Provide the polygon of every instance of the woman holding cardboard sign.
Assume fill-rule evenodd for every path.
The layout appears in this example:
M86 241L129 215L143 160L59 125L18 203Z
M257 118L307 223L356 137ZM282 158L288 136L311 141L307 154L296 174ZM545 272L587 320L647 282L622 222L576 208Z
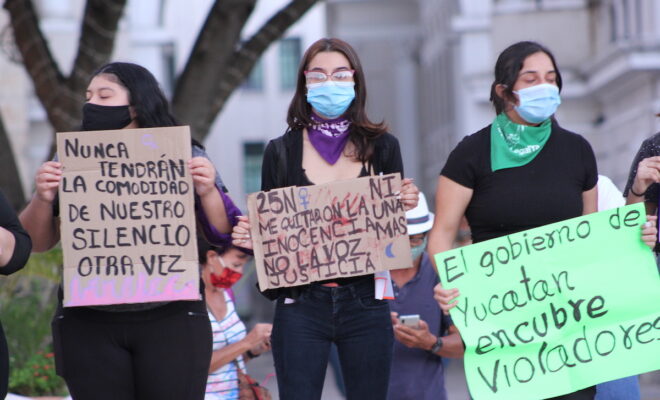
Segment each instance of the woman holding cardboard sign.
M365 78L357 55L352 47L339 39L320 39L306 51L299 67L296 90L287 115L289 130L283 136L270 142L265 151L262 173L262 190L291 186L305 186L382 173L402 173L403 167L398 141L386 131L385 125L371 122L365 112L366 93ZM272 338L272 345L280 396L286 399L320 399L330 346L333 341L337 345L348 399L385 399L387 391L393 342L393 336L387 301L375 299L373 275L318 282L293 288L279 289L272 295L277 301ZM406 209L415 208L418 198L418 190L410 179L403 179L399 198ZM249 235L249 223L244 218L234 229L233 237L236 245L252 244Z
M62 307L62 297L60 292L60 304L52 324L56 357L57 372L64 378L73 397L77 399L203 399L211 354L211 330L204 300L192 301L169 301L165 302L86 307ZM127 63L110 63L96 72L87 89L87 102L83 108L82 130L106 130L177 126L177 122L170 112L168 103L152 74L141 66ZM224 187L202 147L196 141L192 147L192 156L187 165L192 177L199 221L208 238L216 242L228 242L231 227L240 213L224 192ZM62 164L55 161L43 163L36 176L36 193L20 217L33 237L36 251L46 251L59 241L57 194L62 178Z
M497 115L491 125L463 139L451 153L439 177L436 198L437 217L429 237L429 253L435 254L451 249L462 217L466 216L476 243L597 211L597 170L595 157L590 145L584 138L560 127L553 116L561 101L562 77L551 52L540 44L532 42L520 42L510 46L500 54L495 66L495 79L491 88L491 98ZM435 296L445 312L456 305L457 289L443 289L439 283L435 289ZM556 398L559 399L594 399L595 386ZM646 227L642 235L651 234L654 228Z

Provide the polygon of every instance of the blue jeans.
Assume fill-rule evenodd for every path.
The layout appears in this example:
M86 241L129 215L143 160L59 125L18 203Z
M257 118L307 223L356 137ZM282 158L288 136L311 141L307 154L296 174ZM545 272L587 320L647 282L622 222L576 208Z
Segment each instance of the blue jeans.
M641 395L637 376L633 376L624 378L608 382L605 382L597 385L597 391L596 400L640 400Z
M374 280L366 277L360 281L340 287L326 287L316 284L304 287L295 302L287 305L282 297L277 302L271 339L280 400L313 400L321 398L331 343L335 343L337 347L348 400L367 399L379 400L386 398L392 357L393 335L388 302L374 299Z

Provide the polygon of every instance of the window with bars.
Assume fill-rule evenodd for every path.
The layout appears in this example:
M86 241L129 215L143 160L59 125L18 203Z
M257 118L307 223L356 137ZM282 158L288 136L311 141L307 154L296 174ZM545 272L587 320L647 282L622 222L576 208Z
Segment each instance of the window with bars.
M295 89L296 84L297 72L301 56L301 42L300 38L294 37L282 39L280 42L279 51L280 88L284 90L288 90Z
M253 193L261 190L261 173L262 161L265 148L265 142L246 142L243 144L244 160L244 187L245 193Z
M264 78L263 63L263 59L260 58L255 64L253 68L248 76L242 85L242 89L253 91L262 91L264 88Z

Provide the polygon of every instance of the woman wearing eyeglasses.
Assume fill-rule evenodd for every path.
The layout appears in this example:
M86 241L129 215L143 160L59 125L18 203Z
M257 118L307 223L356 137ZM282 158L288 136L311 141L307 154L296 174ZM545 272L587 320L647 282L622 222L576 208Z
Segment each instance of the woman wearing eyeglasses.
M305 186L377 174L404 173L398 140L387 132L385 124L371 122L365 112L366 95L365 78L357 55L350 45L338 39L322 39L312 44L304 55L299 68L296 91L290 105L287 118L289 129L283 136L270 142L265 151L262 172L262 191L294 185ZM286 289L278 289L271 298L278 298L271 340L280 397L284 399L320 399L331 343L337 344L348 399L385 399L388 385L393 339L388 302L374 298L374 275L334 279ZM410 179L404 179L401 191L401 200L406 210L417 206L418 190ZM234 244L242 247L251 246L248 222L244 217L233 232Z

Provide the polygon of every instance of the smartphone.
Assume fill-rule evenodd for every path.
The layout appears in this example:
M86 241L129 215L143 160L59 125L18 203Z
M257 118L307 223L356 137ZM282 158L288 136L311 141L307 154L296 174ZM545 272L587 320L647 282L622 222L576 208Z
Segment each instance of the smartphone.
M418 328L419 326L420 317L419 314L412 314L410 315L401 315L399 316L399 320L402 325L407 326L413 328Z

